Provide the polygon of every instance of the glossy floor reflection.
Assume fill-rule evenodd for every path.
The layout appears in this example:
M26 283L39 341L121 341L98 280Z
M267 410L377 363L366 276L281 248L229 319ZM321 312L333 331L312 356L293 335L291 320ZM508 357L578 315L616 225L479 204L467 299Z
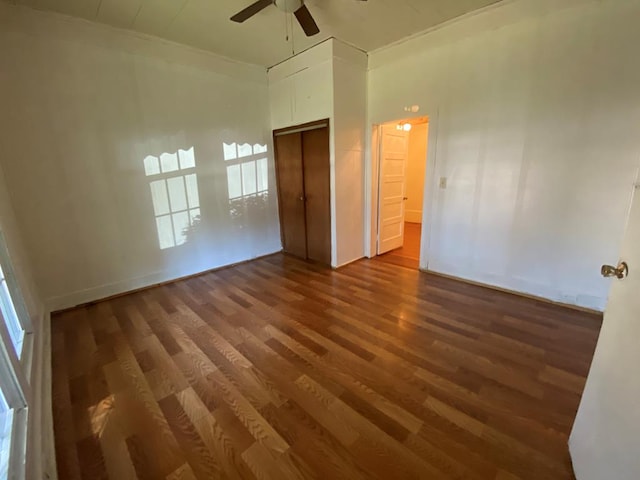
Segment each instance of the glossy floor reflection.
M601 322L599 317L373 260L362 260L335 271L280 254L54 315L52 324L54 424L59 478L67 480L88 479L349 479L573 479L566 443L593 354Z

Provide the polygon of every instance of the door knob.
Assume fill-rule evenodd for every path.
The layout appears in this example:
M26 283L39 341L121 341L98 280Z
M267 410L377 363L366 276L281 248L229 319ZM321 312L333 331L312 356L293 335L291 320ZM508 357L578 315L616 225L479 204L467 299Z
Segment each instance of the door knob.
M611 277L615 277L619 279L623 279L627 276L629 271L628 266L625 262L620 262L617 267L609 265L602 265L601 272L602 276L606 278Z

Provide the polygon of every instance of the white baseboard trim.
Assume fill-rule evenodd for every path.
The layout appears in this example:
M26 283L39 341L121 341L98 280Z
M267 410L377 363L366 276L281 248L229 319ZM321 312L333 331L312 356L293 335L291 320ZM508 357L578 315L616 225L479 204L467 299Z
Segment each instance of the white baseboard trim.
M335 266L331 266L333 267L331 268L335 270L356 262L364 258L368 258L364 256L361 256L348 261L347 261Z
M94 287L64 295L50 298L46 300L46 307L48 311L53 312L62 310L123 294L137 290L195 275L241 263L277 253L282 250L277 250L270 252L263 253L252 258L240 259L224 264L208 266L202 269L180 270L177 269L157 272L147 275L135 278L128 279L113 283Z
M470 279L466 277L420 267L420 271L469 284L478 286L531 299L542 302L552 304L571 309L596 314L602 314L604 311L604 307L599 305L596 301L589 303L583 302L567 301L563 298L557 298L554 296L529 292L525 287L521 290L502 286L498 284L486 281Z
M418 210L406 210L405 213L405 222L412 223L422 223L423 217L423 215L422 211Z

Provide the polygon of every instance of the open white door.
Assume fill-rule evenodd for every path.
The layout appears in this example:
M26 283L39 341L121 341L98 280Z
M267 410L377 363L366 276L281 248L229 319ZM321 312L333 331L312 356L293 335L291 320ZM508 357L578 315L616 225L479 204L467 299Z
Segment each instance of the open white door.
M381 254L403 246L404 238L404 228L405 208L404 201L406 186L406 172L408 157L408 132L398 129L393 125L382 125L381 130L380 153L380 172L378 218L378 242L377 253Z
M570 450L577 480L640 480L640 191L636 189L631 208L621 253L622 259L628 266L628 275L622 279L613 278L608 304L605 312L603 325L579 409L570 439Z

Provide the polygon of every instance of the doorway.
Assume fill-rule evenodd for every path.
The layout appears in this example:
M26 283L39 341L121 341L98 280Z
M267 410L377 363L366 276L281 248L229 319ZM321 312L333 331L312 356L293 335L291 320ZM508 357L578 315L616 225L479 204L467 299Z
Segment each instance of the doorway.
M420 265L421 241L425 216L423 212L427 165L427 154L429 123L428 116L382 124L378 130L378 206L376 254L380 260L402 266L418 269Z

